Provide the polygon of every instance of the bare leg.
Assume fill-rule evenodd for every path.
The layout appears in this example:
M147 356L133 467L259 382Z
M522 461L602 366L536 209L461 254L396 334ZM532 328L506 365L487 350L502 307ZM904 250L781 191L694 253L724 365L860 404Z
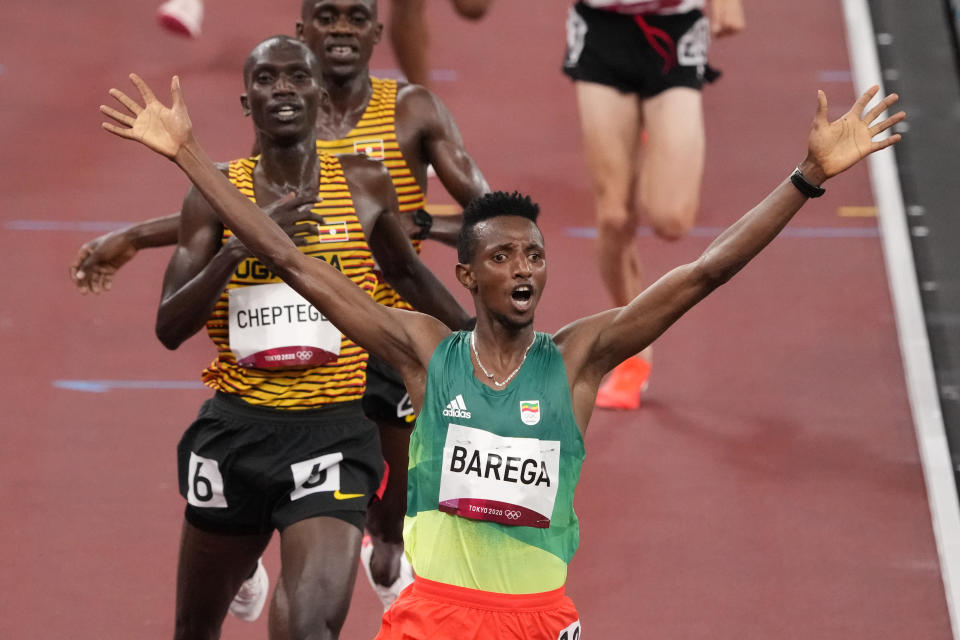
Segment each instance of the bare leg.
M428 59L429 39L429 31L426 20L426 0L393 0L388 28L391 45L399 66L409 82L430 87L430 67ZM468 20L478 20L486 14L493 0L450 0L458 15Z
M287 640L290 638L289 621L289 603L287 597L282 574L277 577L277 582L270 605L268 621L268 636L269 640Z
M372 578L378 585L391 586L399 577L401 556L403 552L402 531L407 499L407 474L409 442L411 427L402 421L385 421L378 421L383 455L389 466L389 478L382 500L373 502L368 511L366 525L374 547L370 565Z
M178 567L174 640L212 640L220 637L221 627L231 602L242 584L252 572L270 539L271 534L262 534L237 536L208 533L184 521L183 525Z
M393 0L388 27L391 45L399 66L409 82L429 87L429 65L427 59L427 51L429 44L429 34L425 18L426 0Z
M701 93L691 88L675 88L643 101L642 109L648 137L644 149L643 159L638 178L640 204L652 228L659 237L669 240L675 240L685 237L694 224L699 207L705 152L705 139Z
M625 305L641 291L640 265L634 250L634 241L638 219L634 199L640 136L642 128L640 102L636 96L623 94L612 88L599 84L579 81L575 83L580 116L583 144L594 195L598 231L597 252L601 277L616 306Z
M456 11L461 17L472 20L477 20L485 16L493 0L451 0Z
M315 517L295 523L281 533L282 574L279 578L270 615L270 638L289 638L293 640L328 640L338 638L347 614L356 574L362 531L356 527L334 517Z

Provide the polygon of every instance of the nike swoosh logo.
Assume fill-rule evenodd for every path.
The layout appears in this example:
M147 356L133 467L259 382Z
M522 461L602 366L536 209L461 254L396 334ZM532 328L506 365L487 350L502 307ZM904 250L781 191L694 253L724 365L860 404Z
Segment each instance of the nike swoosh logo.
M335 490L333 495L336 500L346 500L364 497L365 494L361 493L357 493L349 494L342 493L338 490Z

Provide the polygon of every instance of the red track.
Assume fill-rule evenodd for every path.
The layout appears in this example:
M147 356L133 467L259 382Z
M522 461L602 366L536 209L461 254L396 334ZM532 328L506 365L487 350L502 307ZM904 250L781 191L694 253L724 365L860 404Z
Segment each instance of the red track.
M659 342L652 389L640 413L596 413L578 499L583 545L571 568L569 589L581 611L587 638L822 638L950 638L949 623L877 237L780 239L740 276L686 317ZM213 352L203 336L168 354L151 332L167 250L143 255L122 273L109 296L80 298L66 279L66 266L76 247L96 231L21 231L17 221L130 221L176 210L186 183L170 164L100 131L97 104L134 69L159 88L179 72L199 135L215 157L228 159L248 151L248 123L239 115L240 67L247 50L265 35L292 31L298 2L210 1L203 39L191 43L162 33L153 23L153 3L36 0L3 7L0 23L4 205L0 246L12 274L4 278L0 328L5 356L0 478L6 509L0 524L2 560L0 638L159 638L171 636L175 561L182 505L175 483L175 443L207 394L201 390L114 390L97 394L57 388L56 380L194 380ZM605 305L589 241L564 235L564 228L592 224L571 87L559 72L567 2L499 2L482 24L460 23L440 0L432 4L435 67L457 71L458 80L436 88L457 117L469 148L495 188L528 190L541 202L551 258L551 287L540 313L540 328L552 329ZM836 114L853 100L850 82L821 82L819 72L849 69L837 2L772 0L748 4L748 32L714 47L714 60L726 73L707 93L709 150L701 226L726 225L786 175L802 155L817 88L826 89ZM808 205L793 227L875 229L875 219L838 218L837 207L872 203L864 168L829 184L829 196ZM653 275L697 255L710 238L695 237L670 246L645 237L640 246ZM378 604L361 575L343 638L370 638L378 626ZM425 258L453 287L451 250L430 248ZM243 624L230 619L225 638L265 638L265 623ZM384 44L372 67L394 67ZM279 558L271 548L267 565L275 578ZM449 203L434 184L431 201Z

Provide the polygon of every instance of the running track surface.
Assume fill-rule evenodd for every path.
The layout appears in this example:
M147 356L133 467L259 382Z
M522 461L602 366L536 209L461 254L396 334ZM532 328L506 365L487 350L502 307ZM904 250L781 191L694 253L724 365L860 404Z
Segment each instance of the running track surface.
M781 238L737 278L685 317L658 342L653 386L640 413L596 413L577 501L583 544L572 564L568 590L580 607L586 638L822 638L949 638L949 625L919 460L908 408L875 218L838 216L839 206L871 206L865 168L830 183L827 197L809 204L791 225L796 237ZM238 110L241 60L256 41L270 34L292 32L297 1L210 0L203 39L188 43L155 29L152 3L37 0L4 5L0 22L2 249L7 265L0 314L4 369L0 486L3 494L0 638L106 638L171 636L175 562L182 505L175 482L175 443L208 392L192 387L213 351L202 335L170 354L153 338L152 327L167 250L145 253L120 274L113 293L80 298L66 279L66 266L78 244L97 234L96 224L136 220L175 211L187 184L171 164L99 130L98 104L135 69L164 94L171 74L180 73L196 129L213 157L229 160L249 150L249 126ZM435 88L457 117L468 146L494 188L528 190L542 203L552 279L538 319L547 331L607 305L595 268L592 242L568 230L593 224L571 87L559 72L567 2L499 2L483 24L460 23L440 0L432 4L434 66L445 72ZM748 32L714 47L713 60L726 74L706 95L709 146L700 234L671 246L644 236L639 243L652 276L699 254L716 228L726 225L786 176L803 154L817 87L827 90L835 117L854 100L838 2L771 0L748 4ZM361 573L343 638L371 638L378 626L379 606ZM425 257L452 288L453 251L431 246ZM253 625L227 620L224 638L265 638L265 617ZM395 67L384 43L371 67ZM265 559L275 579L279 558L274 545ZM62 381L116 381L97 389ZM451 202L435 184L430 201Z

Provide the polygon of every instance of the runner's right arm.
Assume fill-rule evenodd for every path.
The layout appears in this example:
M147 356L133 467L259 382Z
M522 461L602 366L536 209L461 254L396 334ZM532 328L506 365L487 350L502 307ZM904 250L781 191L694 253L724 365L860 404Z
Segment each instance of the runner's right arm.
M195 188L191 188L185 198L180 217L179 240L165 273L162 297L157 316L156 335L168 349L175 349L204 326L239 263L253 255L236 236L221 244L222 226L216 214L207 201ZM295 211L279 202L264 208L263 212L276 221L297 247L309 241L305 226L298 224L303 220L315 223L322 223L322 217L310 211Z
M221 244L222 226L214 211L198 191L191 187L184 199L180 220L177 245L169 261L164 277L161 301L158 309L155 330L158 339L169 349L173 350L202 328L207 321L236 267L243 258L249 255L242 244L234 240Z

